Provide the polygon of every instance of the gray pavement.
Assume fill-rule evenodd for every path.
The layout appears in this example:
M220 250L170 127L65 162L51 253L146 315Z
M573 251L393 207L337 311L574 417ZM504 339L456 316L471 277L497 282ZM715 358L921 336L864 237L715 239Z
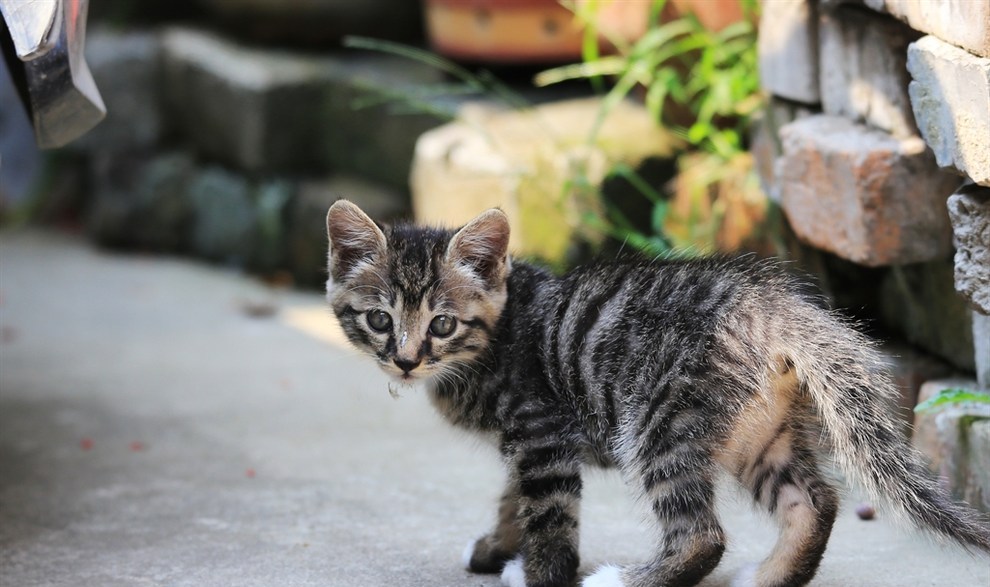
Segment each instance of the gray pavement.
M99 253L71 238L53 233L0 233L0 585L6 586L493 586L498 580L465 573L458 562L464 545L492 522L501 474L494 451L439 422L418 390L410 389L394 401L376 367L342 347L318 293L272 292L251 279L191 261ZM815 586L990 586L990 561L933 544L926 536L882 518L868 523L857 519L849 502L842 512ZM582 557L586 571L604 562L631 563L648 554L651 531L616 475L591 471L582 508ZM774 537L770 523L729 492L722 515L732 543L718 570L703 585L725 586L735 570L767 553ZM278 306L272 317L253 317L244 306Z

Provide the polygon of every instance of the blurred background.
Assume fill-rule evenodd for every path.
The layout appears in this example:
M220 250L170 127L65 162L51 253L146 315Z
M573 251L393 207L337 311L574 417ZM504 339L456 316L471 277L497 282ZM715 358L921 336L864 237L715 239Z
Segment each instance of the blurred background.
M142 0L104 0L89 3L82 49L106 109L106 119L67 146L39 150L29 109L13 83L24 65L4 42L6 61L0 74L0 241L8 251L0 265L0 299L34 294L9 268L30 266L31 251L54 238L68 255L93 247L114 259L191 259L224 275L248 276L250 294L239 309L252 318L286 314L285 299L320 291L326 278L325 212L334 200L347 197L378 219L459 225L490 206L500 206L513 222L512 251L561 271L591 258L634 252L658 258L744 253L780 257L819 285L831 303L881 341L903 392L898 412L956 495L990 510L990 423L985 405L990 376L990 9L986 3L945 0L951 11L889 0ZM8 368L20 335L19 312L0 300L0 357ZM915 405L941 396L955 411L913 414ZM303 330L320 331L326 316L294 316ZM19 0L6 0L7 19Z

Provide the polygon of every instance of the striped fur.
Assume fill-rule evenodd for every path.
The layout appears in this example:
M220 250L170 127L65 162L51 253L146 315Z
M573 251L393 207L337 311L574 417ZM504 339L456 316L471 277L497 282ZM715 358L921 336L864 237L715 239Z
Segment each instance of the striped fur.
M506 257L509 227L504 214L490 210L458 231L375 224L354 205L340 200L327 214L330 241L328 299L351 342L377 359L386 372L404 381L426 381L433 404L452 424L496 438L510 473L494 531L477 541L466 563L475 572L501 572L505 581L536 587L573 585L578 569L578 517L582 464L619 467L651 507L662 534L652 559L637 566L602 569L588 584L619 581L626 586L649 587L696 584L719 563L726 541L713 504L719 469L726 470L781 523L781 538L771 554L739 583L764 587L804 585L815 575L838 508L837 492L822 472L819 460L829 454L845 474L925 528L980 552L990 552L990 531L970 512L945 497L916 454L901 438L888 408L894 389L872 344L824 308L802 283L784 274L774 263L721 259L686 261L628 260L580 267L561 277ZM438 337L430 328L438 315L456 320L454 331ZM372 328L372 312L387 312L389 329Z

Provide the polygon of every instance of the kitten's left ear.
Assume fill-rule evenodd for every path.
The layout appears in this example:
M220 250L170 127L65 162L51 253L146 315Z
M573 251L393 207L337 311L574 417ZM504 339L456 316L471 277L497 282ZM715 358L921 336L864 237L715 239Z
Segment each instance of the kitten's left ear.
M510 229L507 216L499 209L491 209L478 216L456 233L452 238L448 246L446 256L449 261L466 266L491 285L498 283L504 277L508 264L507 252L509 240Z

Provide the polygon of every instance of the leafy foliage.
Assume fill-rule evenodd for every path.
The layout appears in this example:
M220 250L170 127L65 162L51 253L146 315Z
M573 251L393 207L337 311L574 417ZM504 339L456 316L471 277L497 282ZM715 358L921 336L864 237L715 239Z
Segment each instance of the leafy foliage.
M955 405L967 403L990 404L990 394L977 392L972 391L960 388L947 388L923 402L917 405L914 409L914 413L926 413L934 411L936 408L943 407L947 405Z
M746 18L719 31L707 30L692 13L661 23L666 0L653 0L650 9L650 26L644 35L631 44L603 29L598 22L600 2L592 1L570 6L586 30L582 63L552 69L537 75L536 84L542 86L578 78L588 79L602 89L606 78L614 80L607 92L598 121L600 125L610 109L633 93L641 93L645 104L657 123L673 131L690 145L678 162L682 172L674 188L692 203L681 219L683 238L666 229L672 212L668 199L659 197L654 189L638 191L652 203L651 234L641 234L613 210L608 210L606 220L613 225L601 227L632 245L653 254L666 254L677 248L704 252L715 248L720 225L727 210L734 205L724 199L762 199L744 140L753 117L764 105L758 78L754 16L757 5L755 0L741 0ZM597 40L602 35L617 49L615 54L601 55ZM694 167L705 169L703 173L689 172ZM628 178L632 170L620 171Z

